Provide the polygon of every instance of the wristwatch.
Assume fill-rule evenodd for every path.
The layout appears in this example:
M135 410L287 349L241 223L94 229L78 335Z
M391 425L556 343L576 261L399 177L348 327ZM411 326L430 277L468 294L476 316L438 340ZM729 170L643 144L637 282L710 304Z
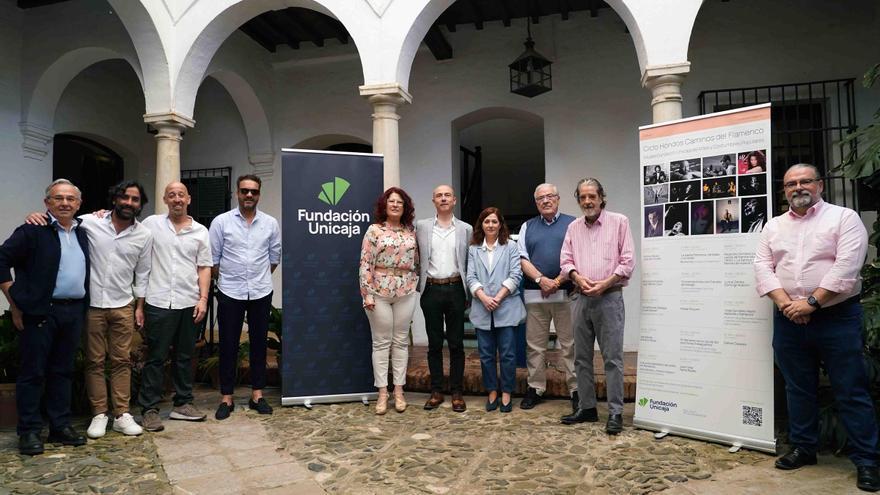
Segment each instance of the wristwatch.
M535 283L540 285L540 282L543 277L544 276L538 276L538 277L534 279Z
M816 298L812 295L810 295L807 299L807 303L811 306L817 309L821 309L821 306Z

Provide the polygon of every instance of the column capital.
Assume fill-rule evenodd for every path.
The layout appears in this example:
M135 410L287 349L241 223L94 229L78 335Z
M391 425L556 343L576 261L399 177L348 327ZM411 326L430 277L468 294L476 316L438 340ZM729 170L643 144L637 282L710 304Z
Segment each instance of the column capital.
M164 112L144 114L143 118L145 123L149 124L157 128L160 126L176 126L181 129L186 128L193 128L195 125L195 120L190 117L184 115L173 111L167 111L169 112Z
M49 151L49 147L54 137L54 131L33 123L25 122L20 122L19 126L22 136L22 149L24 158L41 161L46 157Z
M690 62L685 61L679 63L648 66L643 73L641 79L642 86L649 88L655 83L656 79L662 76L677 76L683 79L690 71Z
M269 152L263 153L250 153L248 159L253 167L253 173L262 179L267 180L273 178L274 171L275 153Z
M398 105L412 102L412 96L398 83L383 83L379 84L363 85L359 87L360 95L368 98L371 103L394 103Z

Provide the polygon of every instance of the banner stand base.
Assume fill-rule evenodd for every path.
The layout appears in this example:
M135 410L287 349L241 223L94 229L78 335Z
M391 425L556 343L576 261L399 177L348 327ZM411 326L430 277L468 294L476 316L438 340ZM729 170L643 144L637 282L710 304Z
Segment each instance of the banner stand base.
M730 452L735 453L741 448L745 448L767 453L772 455L776 455L776 443L774 439L772 442L758 439L736 437L729 435L725 435L721 433L659 423L636 418L634 418L633 425L635 428L653 431L663 433L662 437L655 434L655 438L659 439L669 434L691 438L699 440L718 443L731 446Z
M373 392L339 394L316 396L286 397L282 397L281 402L282 406L291 406L302 405L310 409L315 404L327 404L347 402L362 402L367 406L369 401L378 399L378 391L372 391Z

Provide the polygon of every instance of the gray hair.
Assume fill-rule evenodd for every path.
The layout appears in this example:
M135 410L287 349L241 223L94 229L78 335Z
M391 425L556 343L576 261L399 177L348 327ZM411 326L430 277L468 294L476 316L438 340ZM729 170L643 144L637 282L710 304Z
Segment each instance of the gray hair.
M797 168L804 168L811 169L817 179L821 179L821 175L819 169L815 166L811 164L805 163L798 163L790 166L786 171L786 173L791 170Z
M542 188L547 187L552 188L554 194L558 195L558 191L557 187L553 184L549 183L542 183L537 186L534 191L533 195L537 195L538 191Z
M82 195L80 189L76 186L70 181L64 178L60 178L53 181L45 190L45 199L49 199L52 190L55 186L62 185L68 185L73 187L75 191L77 199L81 201Z
M606 206L606 195L603 187L599 180L595 178L591 177L587 177L579 180L574 191L574 196L577 201L580 202L579 193L579 189L581 185L591 185L596 187L598 194L602 201L599 208L604 209Z

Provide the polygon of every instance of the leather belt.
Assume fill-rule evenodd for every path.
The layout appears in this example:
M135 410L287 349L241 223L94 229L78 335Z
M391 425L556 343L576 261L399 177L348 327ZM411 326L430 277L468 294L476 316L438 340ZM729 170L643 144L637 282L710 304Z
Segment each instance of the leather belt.
M374 272L381 274L401 277L409 275L413 270L390 267L374 267Z
M612 286L611 288L606 289L603 293L605 294L614 292L618 292L622 291L622 286L618 286L620 285L616 286Z
M86 300L84 298L74 299L53 299L51 300L51 304L58 305L70 305L75 304L82 303Z
M461 283L462 279L460 275L456 275L454 276L440 279L428 277L426 281L428 285L447 285L457 283Z

